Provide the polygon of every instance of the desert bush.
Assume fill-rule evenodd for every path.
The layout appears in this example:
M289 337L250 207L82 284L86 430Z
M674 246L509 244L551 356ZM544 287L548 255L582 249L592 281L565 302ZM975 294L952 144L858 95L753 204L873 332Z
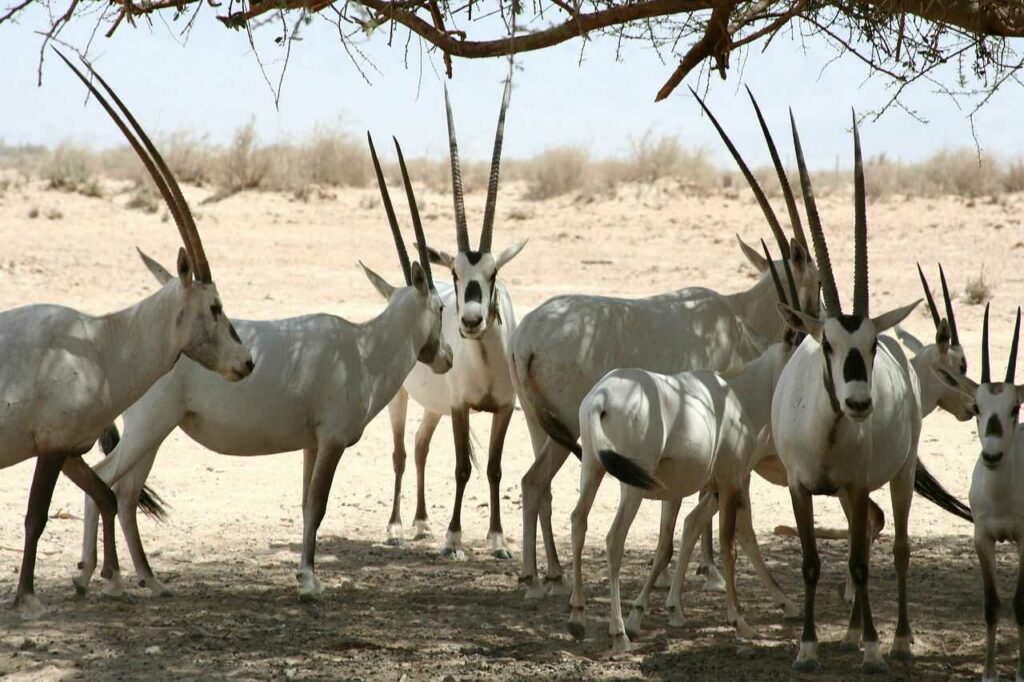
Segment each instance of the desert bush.
M1011 193L1015 193L1024 192L1024 158L1019 157L1008 162L1003 177L1002 183L1004 191Z
M542 200L579 190L584 182L590 156L585 148L576 146L563 146L549 149L530 161L523 170L528 183L526 197L531 200Z
M126 204L126 208L133 209L152 214L157 212L160 208L161 202L155 191L148 184L138 186L133 193Z
M362 187L366 185L370 176L369 156L365 148L359 144L349 135L339 130L323 126L317 126L297 151L299 156L301 173L303 180L315 184L339 187L349 186Z
M694 185L710 187L716 184L719 172L707 158L703 150L689 150L684 148L678 137L671 135L655 136L652 130L648 130L642 136L630 138L630 149L623 167L623 180L635 182L652 182L663 177L674 177Z
M232 141L219 158L217 183L223 192L230 193L260 188L271 169L272 159L266 150L258 147L254 120L250 120L247 124L236 130Z
M48 182L48 188L69 192L76 192L89 187L96 183L97 162L94 154L87 148L63 142L49 155L42 169L43 178Z
M924 162L910 168L911 173L919 174L923 193L936 195L943 194L972 197L998 194L1002 189L998 165L993 158L985 154L979 155L975 150L962 149L939 151Z
M985 278L984 268L982 269L977 277L968 279L965 286L963 300L970 305L979 305L988 301L991 297L991 287Z

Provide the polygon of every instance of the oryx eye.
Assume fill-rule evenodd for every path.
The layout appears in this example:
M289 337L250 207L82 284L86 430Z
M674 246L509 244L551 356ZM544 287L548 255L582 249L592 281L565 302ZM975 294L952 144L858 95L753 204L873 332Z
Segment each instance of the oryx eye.
M1011 412L1011 416L1014 420L1015 419L1019 416L1020 409L1020 405L1016 405L1012 408Z
M876 338L873 343L871 351L872 355L875 355L877 351L878 346L878 342L877 338Z
M823 352L827 355L832 355L832 347L830 343L827 339L823 337L822 344Z
M458 281L458 277L457 274L453 268L452 273L453 282L457 282Z
M222 306L220 303L216 303L210 306L210 311L215 321L216 321L223 312Z
M960 371L962 375L966 376L967 372L967 365L966 360L962 361L960 367Z
M975 415L977 416L980 414L980 410L977 404L978 403L972 403L970 407L971 412Z

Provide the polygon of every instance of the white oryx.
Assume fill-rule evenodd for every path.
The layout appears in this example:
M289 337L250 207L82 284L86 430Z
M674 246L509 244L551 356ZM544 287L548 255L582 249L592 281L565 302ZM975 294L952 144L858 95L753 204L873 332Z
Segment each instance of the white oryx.
M511 339L513 376L531 438L536 460L522 479L524 528L522 581L527 585L527 598L539 598L549 590L561 589L562 573L551 527L551 481L571 450L578 455L579 407L584 397L603 376L614 369L632 367L667 374L700 368L722 371L743 365L759 356L769 340L781 338L785 326L774 310L775 295L765 258L741 242L744 254L763 275L752 288L733 294L721 294L699 286L636 300L595 296L573 295L552 298L525 316ZM782 254L790 260L802 309L815 309L820 277L809 256L795 201L770 137L765 136L779 175L796 238L789 244L766 196L718 124L714 121L760 204ZM547 558L545 585L537 581L536 530L539 515ZM663 512L671 538L680 500L666 502Z
M37 617L44 609L34 594L34 568L38 542L46 524L48 510L58 475L62 471L102 507L104 527L104 573L115 591L121 588L114 543L114 516L118 508L112 492L79 457L91 449L106 425L141 396L157 380L169 371L182 353L222 376L210 375L213 381L222 385L245 378L253 368L252 358L225 317L195 223L175 179L133 116L109 86L90 66L89 70L124 115L127 124L86 76L58 52L116 123L146 167L172 214L185 246L178 258L178 275L158 292L126 309L98 317L57 305L31 305L0 313L0 346L4 352L0 370L0 402L5 406L0 416L0 469L33 457L37 458L25 522L25 547L15 602L24 617Z
M360 325L326 313L273 321L236 321L238 332L257 359L256 369L245 383L228 385L185 357L169 373L124 413L124 435L111 455L97 465L97 473L116 490L122 524L140 583L156 594L169 594L148 565L136 524L135 505L162 441L177 427L205 447L222 454L238 456L268 455L302 449L304 453L302 504L304 530L298 579L301 599L316 599L324 590L314 571L316 534L325 513L332 482L342 453L359 440L367 424L393 397L418 359L440 373L451 368L451 353L441 336L441 302L433 287L421 222L400 148L398 154L419 248L420 263L410 263L371 139L370 149L388 218L407 286L395 288L364 265L366 276L388 300L387 308L374 319ZM89 560L95 544L96 514L88 500L82 569L75 582L84 590L95 568ZM170 275L152 260L144 259L160 282Z
M526 243L521 242L493 255L491 249L505 116L510 96L511 74L506 82L496 131L482 231L478 249L474 251L469 242L458 151L451 106L445 89L458 252L454 256L437 249L428 250L432 262L450 268L454 284L437 283L443 307L442 330L452 349L453 369L441 377L417 364L389 407L394 444L393 457L395 478L393 507L388 526L388 544L397 545L404 539L401 515L401 485L406 462L405 425L409 397L423 407L423 417L415 438L415 458L417 481L417 503L414 521L417 539L430 536L424 492L424 468L433 434L442 415L451 415L454 438L456 495L451 519L442 550L443 556L462 557L461 514L463 494L471 472L469 417L471 411L493 413L487 469L490 492L490 522L488 535L492 555L504 559L512 558L504 540L500 512L501 461L505 436L514 411L515 393L509 371L509 345L517 323L510 294L496 278L500 269L518 254Z
M917 376L896 340L879 335L905 318L919 301L871 318L869 310L866 198L859 134L854 116L855 270L852 314L843 314L794 119L792 125L795 149L817 265L821 274L825 319L778 304L791 328L808 334L783 371L773 396L771 425L775 448L785 468L803 553L803 575L805 586L804 626L795 669L806 672L817 668L817 639L815 625L815 593L820 570L813 523L813 495L839 495L848 516L850 545L849 572L856 591L845 643L854 646L864 643L863 671L876 672L885 670L868 598L869 549L868 514L869 493L889 482L894 514L894 556L898 587L898 621L891 653L897 658L910 659L912 635L907 610L907 572L909 564L908 519L913 496L922 413Z
M996 585L995 546L996 542L1013 542L1018 552L1017 586L1013 601L1014 614L1018 629L1019 643L1016 681L1024 680L1024 493L1024 432L1020 427L1020 410L1024 394L1024 386L1014 384L1022 312L1018 306L1007 372L1002 382L992 380L989 357L989 307L986 306L983 323L981 381L978 385L964 377L951 374L937 364L936 371L945 384L960 391L976 416L976 426L981 448L973 473L970 494L970 505L974 521L974 541L982 572L984 591L984 614L986 625L986 652L982 681L993 682L999 679L996 663L996 641L1000 602Z
M704 369L668 375L636 369L613 370L594 386L580 405L582 456L579 501L572 514L573 586L568 630L579 640L585 632L582 554L589 512L606 471L620 481L620 505L606 537L611 609L608 628L614 652L623 652L637 635L657 576L669 563L672 543L660 543L653 569L633 607L628 624L623 623L619 585L619 574L626 536L643 499L675 500L708 489L685 521L677 568L665 606L672 612L671 625L682 625L682 584L692 550L704 526L719 511L721 549L727 596L727 618L742 638L755 636L741 614L736 591L734 538L737 528L741 545L776 604L782 607L787 617L798 617L799 610L773 580L760 554L752 524L749 493L750 475L767 439L771 395L782 368L803 336L786 328L783 338L741 369L722 373ZM798 297L788 260L784 259L790 298L799 310ZM788 301L772 261L768 260L780 302ZM767 260L769 251L761 241Z

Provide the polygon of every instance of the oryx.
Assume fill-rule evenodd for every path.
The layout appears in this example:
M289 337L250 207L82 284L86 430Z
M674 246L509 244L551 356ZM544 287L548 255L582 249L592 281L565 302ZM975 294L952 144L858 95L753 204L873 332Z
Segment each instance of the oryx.
M976 418L976 428L981 448L973 473L969 499L974 522L974 541L981 568L984 588L984 614L986 625L986 653L982 679L986 682L997 680L996 655L996 641L1000 602L996 586L995 543L1012 542L1016 547L1018 555L1017 586L1013 601L1014 614L1018 629L1019 644L1016 680L1024 680L1024 492L1024 433L1021 429L1019 415L1024 393L1024 386L1015 385L1015 372L1020 332L1021 310L1018 306L1007 371L1003 381L994 381L991 376L989 353L989 306L986 305L983 321L981 378L979 385L965 377L950 373L938 363L935 367L936 373L946 385L957 389L962 393Z
M620 504L607 536L611 613L608 626L614 652L626 651L631 636L636 638L657 574L669 564L671 543L659 543L659 551L650 576L634 605L628 624L623 623L619 590L619 573L626 535L643 499L677 500L706 488L706 493L685 520L676 571L666 605L672 612L671 624L682 625L682 584L691 553L702 529L716 511L720 512L720 538L727 597L727 619L744 638L755 635L742 616L736 591L734 541L738 519L740 543L774 601L790 617L798 616L799 610L775 583L761 557L751 519L749 477L767 439L770 397L785 363L803 336L786 328L782 339L742 368L724 373L698 370L668 375L636 369L615 369L598 382L580 404L582 459L579 502L572 514L573 569L574 575L569 632L581 640L585 627L582 552L589 512L605 471L620 480ZM801 308L787 258L784 262L793 309ZM788 301L772 260L768 260L780 302ZM769 251L762 241L767 260Z
M35 595L33 578L37 545L44 528L56 480L61 469L101 506L104 519L104 575L111 580L111 590L120 590L120 578L114 546L114 516L117 509L113 493L80 458L95 442L107 424L139 398L184 355L211 370L211 381L224 386L250 375L253 361L224 312L195 223L172 173L133 116L107 83L87 64L88 69L120 111L120 115L84 73L58 52L115 122L147 168L180 232L184 245L178 256L178 274L156 293L126 309L98 317L57 305L30 305L0 313L0 405L0 467L6 467L35 456L37 460L25 522L25 546L15 603L26 617L38 616L43 609ZM90 561L95 562L95 546Z
M512 372L533 445L535 461L522 480L524 537L522 579L527 585L527 598L543 596L546 587L537 581L536 556L536 527L539 514L548 563L545 581L557 590L563 579L551 528L550 483L570 451L579 452L579 405L595 383L611 370L628 367L669 374L701 367L721 371L740 366L759 356L769 340L781 338L784 325L773 308L775 297L766 259L741 242L744 254L763 274L753 288L733 294L721 294L699 286L637 300L578 295L560 296L547 301L524 317L512 338ZM796 238L789 243L765 195L734 147L714 121L754 193L775 236L780 252L790 260L802 309L816 309L819 283L818 271L809 256L795 202L780 161L776 165ZM670 538L679 503L667 501L664 513ZM766 136L773 158L777 159L770 137Z
M406 285L397 289L363 264L366 275L388 302L385 311L366 323L354 323L334 315L320 314L271 321L237 321L238 334L249 346L257 360L256 369L244 384L227 385L187 358L181 358L173 370L124 413L124 433L114 452L97 466L97 473L117 491L122 523L140 582L156 594L168 593L148 566L136 523L134 505L161 443L177 426L199 444L219 453L237 456L256 456L303 450L303 544L299 570L300 599L316 599L324 590L314 571L317 531L325 513L332 481L342 453L358 441L370 420L391 401L417 360L442 373L451 368L451 352L441 336L441 300L433 287L423 232L412 188L400 147L398 155L419 250L419 263L410 263L371 139L370 150ZM76 581L84 590L95 566L87 560L95 543L95 512L87 502L83 568ZM159 265L144 256L145 262L160 282L170 277Z
M451 415L456 457L455 473L456 493L452 515L441 554L455 557L462 556L461 513L463 494L470 475L470 448L469 415L472 411L493 413L487 469L490 492L490 522L488 536L493 556L511 560L502 531L500 508L501 461L505 436L514 410L515 398L508 363L510 339L517 322L510 294L497 278L499 270L519 253L526 242L521 242L496 253L491 253L505 117L511 91L511 74L505 85L495 137L483 222L478 249L470 247L454 120L446 88L445 93L454 203L457 251L453 256L439 249L429 249L430 260L451 270L453 284L437 282L444 311L441 328L452 349L453 367L444 377L430 372L421 365L415 366L389 407L394 444L393 459L395 477L393 506L388 526L388 544L402 543L401 488L406 459L405 426L409 398L423 407L423 417L415 438L415 457L417 481L417 502L414 523L417 539L430 536L424 489L424 469L433 433L442 415Z
M869 548L868 493L889 482L894 514L894 555L898 586L898 620L892 652L895 657L910 658L912 637L907 608L907 572L909 564L908 519L912 499L922 414L917 376L896 340L879 335L905 318L919 301L871 318L869 312L866 198L859 134L854 116L855 260L854 299L852 314L843 313L795 122L791 115L794 143L816 260L821 277L825 315L823 319L779 304L789 326L808 335L785 367L773 394L771 426L775 449L785 467L803 553L803 574L805 586L804 627L795 669L812 671L817 665L817 641L815 625L815 592L820 570L813 524L813 494L839 495L849 518L850 557L849 570L856 591L846 642L854 646L864 642L863 670L871 673L885 669L868 599Z

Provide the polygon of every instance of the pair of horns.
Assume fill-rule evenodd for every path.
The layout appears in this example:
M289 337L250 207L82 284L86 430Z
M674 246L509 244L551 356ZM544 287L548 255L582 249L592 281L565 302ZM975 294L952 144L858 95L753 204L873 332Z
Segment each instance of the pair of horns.
M986 304L983 322L982 345L982 367L981 384L991 383L989 351L989 304ZM1006 374L1005 383L1013 384L1015 380L1015 372L1021 320L1021 308L1018 306L1010 354Z
M510 70L505 85L497 126L490 168L486 204L478 251L484 253L491 251L491 245L499 181L500 163L506 113L510 98L512 74L510 61ZM458 147L452 111L447 86L444 91L450 150L450 156L456 224L457 245L460 252L471 252L468 231Z
M953 308L942 266L939 264L940 279L944 302L946 318L950 328L952 345L959 347L960 343ZM919 263L918 262L917 266L927 303L935 326L937 329L942 319L935 302L929 285Z
M788 240L774 211L764 192L731 140L701 97L691 88L691 92L698 101L716 129L737 164L755 196L768 222L784 260L788 260L791 256ZM808 245L792 189L773 140L756 100L748 86L747 91L753 105L768 147L786 203L794 236L800 245L807 249Z
M59 50L53 48L56 53L86 86L119 128L143 163L157 187L175 221L198 281L206 283L212 282L212 276L198 230L188 205L172 173L151 141L127 107L107 83L88 62L83 61L91 76L99 82L127 120L127 124L90 80Z
M374 167L383 202L402 269L406 285L412 285L411 267L409 258L390 197L378 157L369 131L367 137ZM425 238L417 204L401 148L396 138L393 138L397 153L403 181L412 218L420 264L425 272L429 286L434 287Z

